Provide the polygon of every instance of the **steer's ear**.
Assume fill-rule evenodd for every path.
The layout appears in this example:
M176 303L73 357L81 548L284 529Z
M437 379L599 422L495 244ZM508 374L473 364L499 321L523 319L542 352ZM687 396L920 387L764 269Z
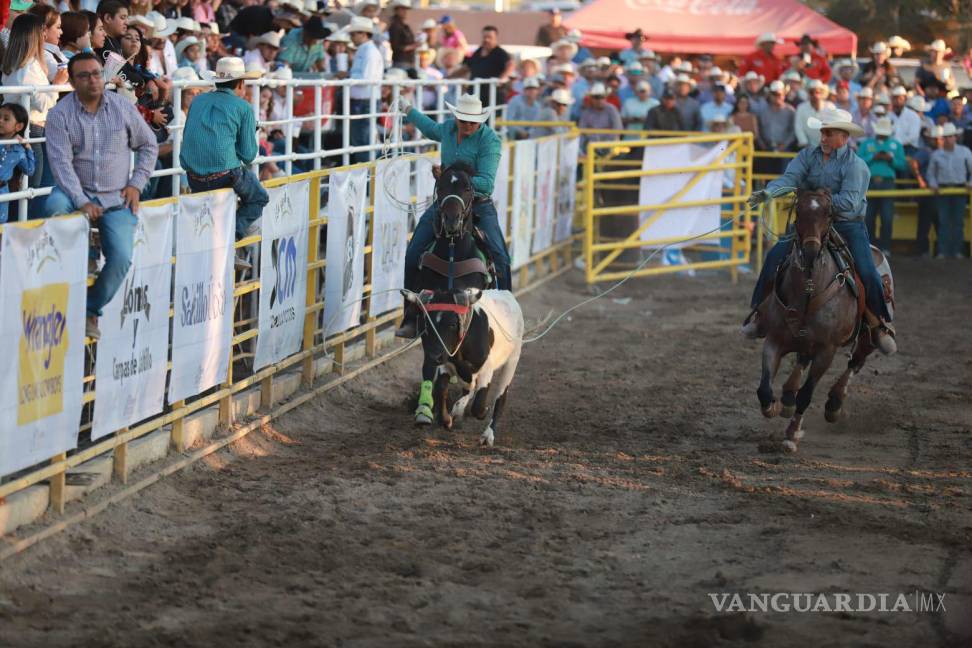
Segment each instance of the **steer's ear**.
M406 301L413 303L417 303L417 298L416 294L411 291L405 289L401 289L400 292Z
M482 290L473 288L468 288L463 291L461 299L464 306L471 306L477 302L482 296Z

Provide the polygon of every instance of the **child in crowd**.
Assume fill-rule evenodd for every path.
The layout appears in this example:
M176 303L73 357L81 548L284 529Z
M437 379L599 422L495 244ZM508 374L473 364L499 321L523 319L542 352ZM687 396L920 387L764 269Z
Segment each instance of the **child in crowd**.
M8 144L0 145L0 194L6 194L10 192L11 183L21 174L29 176L35 171L35 158L32 150L24 138L29 121L26 109L18 103L6 103L0 106L0 140L16 140L18 144ZM9 202L0 202L0 223L7 223Z

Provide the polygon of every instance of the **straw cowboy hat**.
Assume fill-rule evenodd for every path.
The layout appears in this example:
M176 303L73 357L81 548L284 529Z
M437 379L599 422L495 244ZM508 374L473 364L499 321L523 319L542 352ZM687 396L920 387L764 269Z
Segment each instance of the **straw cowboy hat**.
M944 40L940 39L936 39L928 46L928 50L932 51L945 52L949 52L952 50L946 46Z
M558 88L551 93L550 100L559 104L567 106L571 105L575 102L569 91L563 88Z
M775 44L782 44L785 42L783 40L778 38L773 32L767 32L762 34L756 39L755 44L757 46L762 45L760 44L771 42Z
M602 83L598 82L593 84L589 90L588 89L587 95L593 97L604 97L608 94L605 85Z
M890 118L886 117L882 117L875 122L874 127L874 134L878 136L889 137L892 135L894 128Z
M825 96L829 95L830 90L828 86L820 80L816 79L812 79L806 84L806 89L812 93L818 90L824 91Z
M159 38L166 38L176 32L176 26L174 21L168 21L161 13L154 11L148 13L146 17L147 17L154 23L152 28L154 37Z
M887 43L879 41L873 44L868 50L873 54L883 54L887 52L888 48Z
M373 34L374 30L374 22L369 18L358 16L354 16L347 27L347 30L349 34L357 32L365 32L363 33Z
M951 136L955 136L958 134L958 130L955 125L951 122L947 122L942 125L943 133L942 131L942 136L947 137Z
M578 49L578 45L574 42L570 40L566 39L561 39L551 44L550 47L552 51L556 51L557 49L565 47L570 50L570 58L577 54Z
M854 95L859 98L863 97L866 98L874 98L874 93L872 88L868 87L864 87L858 92Z
M944 128L941 124L936 126L932 127L928 130L928 137L935 138L944 137Z
M536 77L529 77L525 79L524 78L522 86L524 90L532 88L534 89L538 89L541 87L540 80Z
M282 36L281 32L275 32L271 31L260 35L250 40L250 45L252 49L260 45L266 45L276 49L280 49Z
M907 96L908 92L904 86L897 86L892 89L891 94L892 97L897 96Z
M610 58L606 56L601 56L596 59L596 64L600 67L609 67L613 65L613 64Z
M200 46L200 40L193 36L188 36L178 42L175 46L176 57L180 58L184 55L185 50L192 46Z
M770 93L777 94L785 94L785 87L782 81L778 80L774 80L769 84L768 88Z
M744 82L752 81L753 80L757 80L761 83L765 83L765 77L751 70L744 75L741 80Z
M340 29L334 32L328 36L326 40L332 43L343 43L350 44L351 41L348 33L346 29Z
M888 46L893 49L900 49L906 51L911 51L911 46L909 42L900 36L894 34L888 41Z
M678 74L673 81L677 84L683 84L681 83L687 84L693 86L696 84L695 80L690 77L686 74Z
M819 117L809 117L807 120L807 127L813 130L828 129L842 130L853 136L861 136L865 134L864 129L853 122L851 114L847 111L836 109L828 109L820 112Z
M374 6L380 8L380 4L379 0L361 0L353 5L352 11L356 14L360 15L365 8L369 6Z
M455 105L445 102L446 107L450 110L458 121L481 123L485 122L489 117L489 110L483 108L481 100L475 95L470 94L461 96Z
M173 81L199 81L200 77L195 68L188 66L178 67L173 73L172 78Z
M175 22L175 29L192 32L197 32L201 31L201 25L191 18L187 17L180 17Z
M146 28L154 30L154 23L153 19L147 16L139 15L130 16L127 21L127 25L140 25Z
M408 9L411 9L412 7L410 0L392 0L388 5L389 8L393 10L400 7Z
M258 71L247 71L244 63L242 59L238 57L222 57L217 62L215 71L205 73L207 80L218 82L233 81L243 79L254 79L262 77L262 73Z
M925 100L921 95L915 95L907 100L906 106L919 113L923 113L928 110L928 106Z
M646 49L639 54L639 60L647 60L656 61L660 59L655 52L651 49Z

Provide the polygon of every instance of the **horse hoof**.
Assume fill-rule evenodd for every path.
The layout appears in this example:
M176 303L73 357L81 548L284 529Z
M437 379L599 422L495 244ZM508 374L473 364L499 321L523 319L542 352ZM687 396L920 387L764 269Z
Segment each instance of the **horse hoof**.
M494 443L494 431L490 425L480 436L480 445L486 447L492 447Z
M790 454L797 452L797 444L793 441L788 439L781 442L781 447L784 452Z
M795 412L795 405L785 405L781 407L780 416L785 417L783 418L788 418L792 417Z
M415 417L415 421L416 425L422 425L420 426L429 425L432 423L432 417L422 413L416 413Z
M773 418L779 415L781 409L781 405L779 401L774 400L771 405L762 409L762 414L767 418Z
M453 426L453 417L445 413L442 417L442 424L447 430L451 430Z
M835 410L825 410L825 418L827 422L832 423L836 423L839 419L841 415L841 409Z

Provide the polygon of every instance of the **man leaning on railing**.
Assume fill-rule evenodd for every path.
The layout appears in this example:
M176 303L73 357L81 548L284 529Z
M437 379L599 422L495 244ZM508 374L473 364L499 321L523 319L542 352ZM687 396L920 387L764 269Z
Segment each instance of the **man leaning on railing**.
M45 202L44 211L47 217L80 211L98 225L105 264L88 293L86 335L95 339L99 338L98 320L102 307L110 301L122 283L131 261L139 197L148 182L156 163L158 148L155 136L135 107L126 99L113 92L105 92L101 61L92 53L79 53L68 64L69 80L75 90L49 111L46 126L47 152L56 185ZM135 152L134 171L129 175L130 153Z

